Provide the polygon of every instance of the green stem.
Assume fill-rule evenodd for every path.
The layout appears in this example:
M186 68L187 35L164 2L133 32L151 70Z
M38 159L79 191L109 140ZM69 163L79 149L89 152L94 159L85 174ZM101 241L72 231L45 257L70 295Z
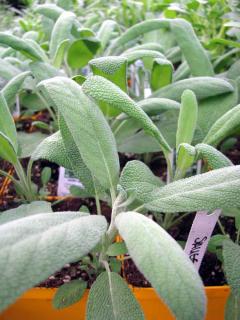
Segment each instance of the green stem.
M226 235L226 233L222 224L219 218L218 220L218 225L223 235Z
M1 175L10 179L12 182L17 184L18 182L14 177L10 175L6 172L2 170L0 170L0 175Z
M182 214L174 220L173 220L171 224L168 228L170 228L174 226L180 222L181 222L182 219L190 214L191 214L191 212L187 212L187 213Z
M17 160L17 161L14 165L15 170L20 181L21 187L21 188L23 191L23 193L27 201L31 201L34 200L34 196L32 192L31 185L31 183L29 186L28 182L27 177L21 164L19 160Z
M36 93L39 98L43 103L46 108L49 112L54 122L54 123L58 124L57 118L53 111L52 111L51 107L50 107L45 99L40 93L36 92Z

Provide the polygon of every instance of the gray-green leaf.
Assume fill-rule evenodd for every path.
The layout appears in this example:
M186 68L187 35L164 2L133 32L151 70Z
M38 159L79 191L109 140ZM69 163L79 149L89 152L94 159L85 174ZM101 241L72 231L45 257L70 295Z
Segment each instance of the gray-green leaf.
M128 248L130 256L132 257L138 268L169 307L177 319L186 320L198 319L203 320L206 310L206 301L202 282L198 274L193 265L176 241L163 229L159 225L148 218L135 212L126 212L118 215L116 219L116 225Z
M85 255L96 246L105 232L108 224L103 216L83 216L79 213L64 212L66 213L44 214L39 214L16 220L5 224L0 227L0 267L1 277L0 310L4 309L26 290L42 281L62 267L66 263L73 262ZM14 266L14 268L6 268L6 266Z
M89 295L87 306L87 313L86 320L124 320L126 319L131 320L144 320L144 316L142 311L137 301L128 286L124 279L123 279L117 274L113 272L103 272L97 279L91 288Z

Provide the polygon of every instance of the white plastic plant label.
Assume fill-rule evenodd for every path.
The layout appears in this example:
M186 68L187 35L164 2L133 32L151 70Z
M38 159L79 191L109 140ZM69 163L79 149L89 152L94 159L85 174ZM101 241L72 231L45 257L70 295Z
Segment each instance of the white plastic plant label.
M72 172L62 167L60 167L59 170L58 187L57 192L58 196L65 196L70 194L70 187L72 186L76 186L81 188L85 188L84 187L80 181L76 178L74 177Z
M205 211L197 212L192 225L186 244L185 248L184 250L189 257L192 262L197 270L199 270L201 263L207 248L208 243L210 239L214 228L217 222L222 210L218 209L213 212L214 213L209 214Z

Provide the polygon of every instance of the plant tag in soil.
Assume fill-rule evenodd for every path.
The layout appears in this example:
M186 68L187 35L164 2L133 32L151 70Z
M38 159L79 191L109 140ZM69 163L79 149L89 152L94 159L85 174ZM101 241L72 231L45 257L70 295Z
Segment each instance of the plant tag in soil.
M62 167L60 167L59 170L58 187L57 192L58 196L65 196L70 194L70 187L72 186L76 186L82 188L84 188L83 184L76 178L74 176L72 172Z
M152 93L151 90L152 89L148 87L144 89L144 98L148 98Z
M204 211L197 212L195 217L187 240L186 245L184 250L189 257L192 262L197 270L199 270L200 266L206 250L214 228L218 220L221 210L217 208L212 214L208 214L208 212Z

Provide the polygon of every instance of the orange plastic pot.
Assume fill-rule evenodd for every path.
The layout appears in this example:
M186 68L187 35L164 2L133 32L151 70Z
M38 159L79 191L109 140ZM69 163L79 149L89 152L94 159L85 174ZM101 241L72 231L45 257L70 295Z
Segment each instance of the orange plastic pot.
M79 303L60 311L53 309L51 302L53 296L55 292L55 289L48 289L37 288L29 290L19 300L0 315L0 320L80 320L84 320L88 291L84 296ZM163 302L158 297L152 288L132 288L135 295L144 310L146 320L174 320L174 318ZM230 290L228 286L224 286L220 287L207 287L206 292L208 300L208 307L206 320L224 320L224 309Z

